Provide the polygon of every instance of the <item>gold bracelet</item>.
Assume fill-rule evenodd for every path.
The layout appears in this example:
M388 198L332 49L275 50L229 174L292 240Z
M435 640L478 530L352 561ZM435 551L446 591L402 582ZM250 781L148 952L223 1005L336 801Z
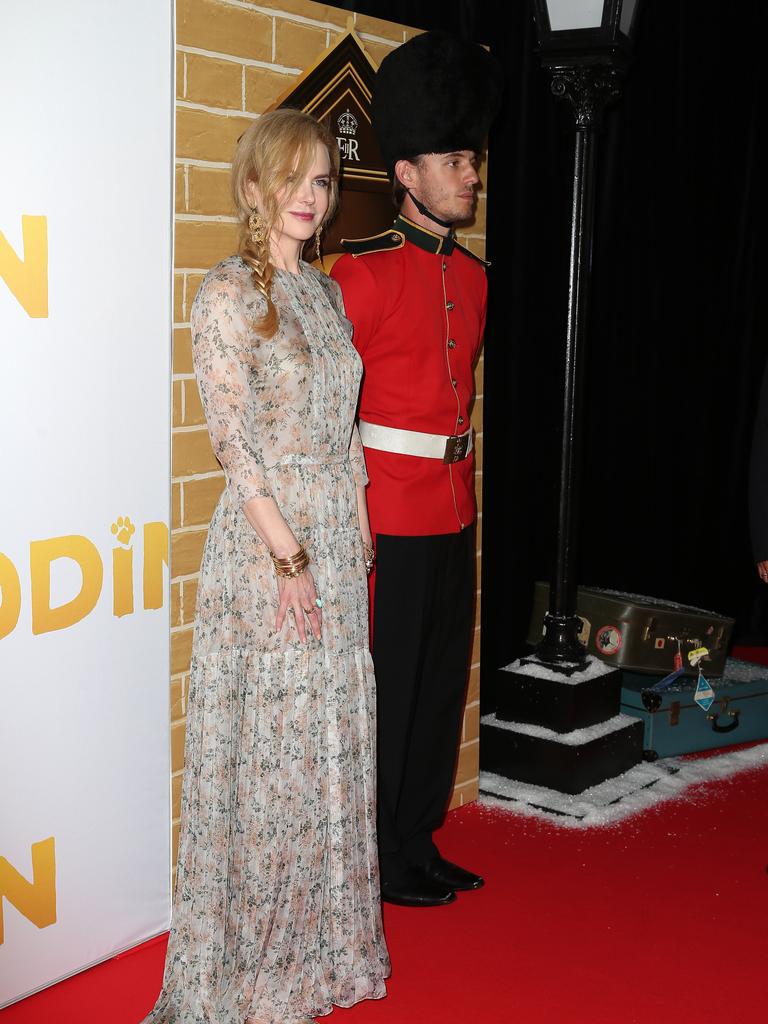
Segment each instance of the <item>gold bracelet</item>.
M363 542L364 558L364 562L368 575L372 572L375 562L375 550L373 546Z
M306 568L309 563L309 557L303 546L300 546L299 550L293 555L286 558L278 558L271 550L270 552L276 575L287 578L295 578Z

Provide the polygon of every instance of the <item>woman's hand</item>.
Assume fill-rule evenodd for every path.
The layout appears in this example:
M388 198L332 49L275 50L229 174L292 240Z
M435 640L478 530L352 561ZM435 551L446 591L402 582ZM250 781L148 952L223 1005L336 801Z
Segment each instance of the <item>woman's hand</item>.
M295 620L297 631L302 642L306 642L307 637L306 622L308 622L316 639L321 639L322 619L322 612L316 603L317 595L313 578L308 568L295 577L277 576L278 589L280 600L276 621L276 631L280 631L284 623L286 614L291 613Z

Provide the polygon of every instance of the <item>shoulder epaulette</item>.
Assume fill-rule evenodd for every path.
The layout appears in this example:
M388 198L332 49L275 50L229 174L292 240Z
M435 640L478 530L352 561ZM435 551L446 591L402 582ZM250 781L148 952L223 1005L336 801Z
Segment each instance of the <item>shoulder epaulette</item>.
M480 257L463 245L455 241L454 246L455 248L461 250L464 254L478 262L485 268L492 266L491 261L487 261Z
M405 240L404 233L391 228L385 231L375 235L360 239L341 239L341 246L345 253L349 253L354 257L361 255L378 252L395 250L403 247Z

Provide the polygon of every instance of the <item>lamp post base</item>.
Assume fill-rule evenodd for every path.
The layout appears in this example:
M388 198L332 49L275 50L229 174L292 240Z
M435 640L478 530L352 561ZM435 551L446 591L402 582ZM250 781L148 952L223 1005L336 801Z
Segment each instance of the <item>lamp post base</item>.
M575 794L623 773L643 759L643 728L640 720L620 713L622 672L592 656L587 656L582 664L555 665L544 663L540 656L532 655L515 662L500 671L496 712L481 719L481 769L500 776L570 794Z
M544 617L544 637L536 649L536 655L541 662L554 666L567 675L583 668L586 657L586 649L578 638L583 625L581 619L575 615L556 615L549 612Z

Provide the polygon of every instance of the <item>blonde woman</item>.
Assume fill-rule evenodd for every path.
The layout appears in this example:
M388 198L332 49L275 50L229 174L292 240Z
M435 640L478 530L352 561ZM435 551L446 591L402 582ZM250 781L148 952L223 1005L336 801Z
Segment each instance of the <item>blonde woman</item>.
M187 717L186 760L174 913L163 987L150 1024L293 1024L363 999L384 997L389 964L381 923L375 825L375 696L367 630L366 562L370 562L364 460L354 420L361 371L337 284L300 258L306 242L316 239L337 205L339 154L334 139L310 116L285 108L260 117L237 143L231 185L243 232L239 255L223 260L206 275L192 308L193 359L213 448L225 471L226 485L211 521L200 575Z

